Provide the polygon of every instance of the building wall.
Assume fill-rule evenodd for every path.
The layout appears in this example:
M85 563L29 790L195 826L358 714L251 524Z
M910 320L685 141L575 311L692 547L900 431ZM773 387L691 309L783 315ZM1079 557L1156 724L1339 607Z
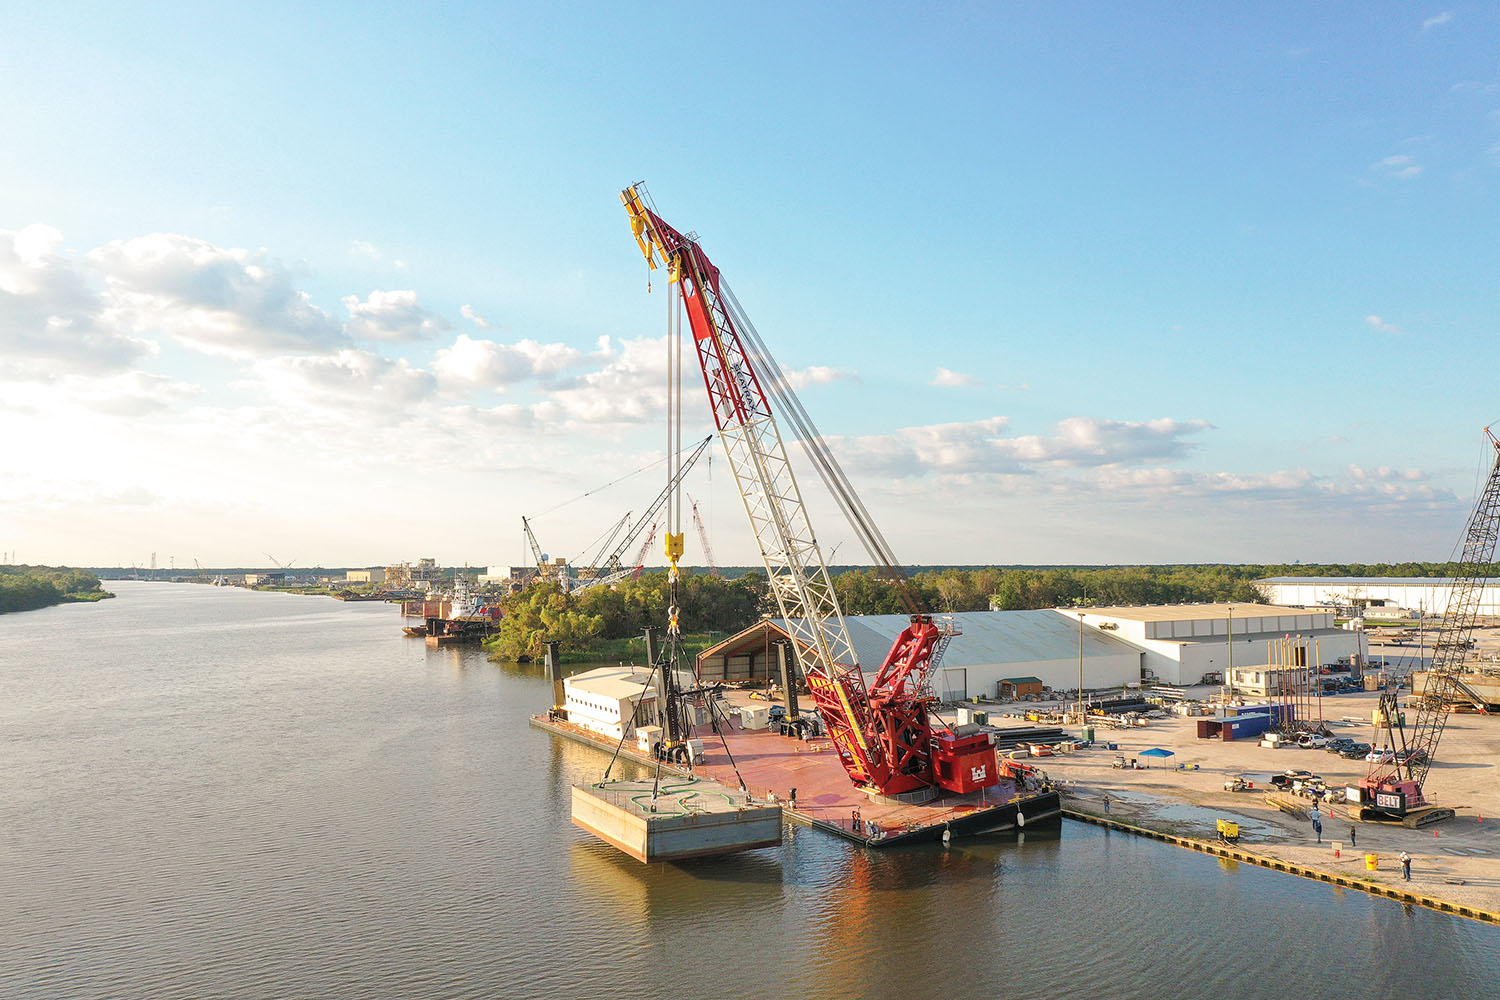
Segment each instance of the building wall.
M1365 580L1335 580L1308 578L1297 583L1262 581L1255 585L1268 599L1281 604L1300 606L1336 605L1347 607L1356 601L1375 602L1414 611L1422 610L1440 616L1446 609L1451 594L1451 580L1434 580L1430 582L1384 581L1378 577ZM1482 589L1479 615L1500 617L1500 584L1487 584Z
M1021 676L1035 676L1053 690L1077 690L1079 683L1079 660L1072 658L974 665L965 666L966 696L998 697L1000 680ZM1086 655L1084 662L1084 686L1087 691L1117 687L1140 680L1141 656L1135 651L1105 655ZM934 687L942 688L945 677L934 676ZM937 672L940 676L944 670L940 664Z
M380 569L372 570L349 570L345 576L345 583L362 583L379 585L385 582L385 571Z

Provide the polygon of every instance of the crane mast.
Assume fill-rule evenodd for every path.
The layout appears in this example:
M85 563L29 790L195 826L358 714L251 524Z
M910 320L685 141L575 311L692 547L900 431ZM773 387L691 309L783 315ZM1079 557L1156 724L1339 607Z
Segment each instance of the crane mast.
M635 238L651 269L664 265L683 302L715 424L768 574L769 585L831 739L854 783L886 796L922 795L934 789L932 734L927 710L933 698L922 689L925 672L942 635L929 616L917 616L898 640L877 675L877 690L868 689L757 364L754 334L738 311L719 271L693 236L680 233L657 216L640 184L621 192ZM974 776L964 790L995 783L994 751L964 744L956 755L949 740L946 765Z
M696 529L711 576L719 579L720 574L712 551L707 531L700 513L698 504L690 494L687 495Z
M1375 764L1361 785L1362 799L1381 812L1402 815L1429 804L1422 790L1445 728L1449 702L1454 694L1473 697L1460 678L1472 635L1500 533L1500 443L1487 427L1484 432L1495 453L1489 474L1468 521L1458 565L1454 571L1451 591L1434 648L1433 660L1422 696L1414 692L1415 716L1409 732L1397 722L1399 713L1394 691L1387 691L1380 700L1387 733L1387 747L1402 750L1393 760Z

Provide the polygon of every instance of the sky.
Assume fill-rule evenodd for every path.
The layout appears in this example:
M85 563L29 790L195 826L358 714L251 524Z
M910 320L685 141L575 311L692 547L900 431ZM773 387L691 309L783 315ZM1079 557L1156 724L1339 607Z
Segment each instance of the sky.
M1500 415L1500 9L1491 4L1069 3L693 5L16 3L0 12L0 547L21 562L88 565L375 565L430 556L449 566L525 564L524 514L548 553L576 559L627 510L642 511L664 483L666 283L646 270L617 197L644 179L666 221L701 238L900 558L911 564L1397 561L1448 557L1493 454L1482 430ZM720 564L760 562L721 447L687 477ZM822 547L841 563L865 560L811 473L801 482ZM701 381L687 373L683 440L712 431ZM703 563L692 529L687 562Z

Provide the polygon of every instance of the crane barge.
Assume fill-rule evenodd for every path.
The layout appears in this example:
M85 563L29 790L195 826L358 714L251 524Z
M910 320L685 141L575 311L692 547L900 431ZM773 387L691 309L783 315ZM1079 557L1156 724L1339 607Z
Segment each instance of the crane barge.
M867 686L783 440L772 400L774 396L812 449L813 463L873 553L900 579L899 569L870 518L830 454L817 450L818 435L807 433L807 417L788 396L784 378L698 240L671 227L654 210L642 184L621 192L635 239L651 270L664 265L686 311L694 349L719 437L761 553L778 610L793 635L793 647L826 730L851 781L877 801L922 802L946 792L969 793L994 785L1001 779L992 740L984 733L959 734L933 725L930 673L952 633L931 616L915 612Z

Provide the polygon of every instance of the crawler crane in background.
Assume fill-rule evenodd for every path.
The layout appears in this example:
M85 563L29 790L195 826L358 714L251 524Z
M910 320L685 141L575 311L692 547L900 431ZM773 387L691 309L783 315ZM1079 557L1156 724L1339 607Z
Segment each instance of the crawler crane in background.
M789 420L820 476L873 557L899 584L905 577L885 541L723 279L693 234L681 234L658 216L641 183L621 192L634 236L651 269L664 266L685 310L714 421L767 570L769 583L811 693L840 760L855 784L875 796L904 801L923 801L946 791L965 793L993 785L1000 779L993 744L987 733L959 734L933 725L930 674L954 630L918 610L910 587L901 590L913 617L867 686L788 456L776 417Z
M1345 791L1351 807L1359 813L1356 818L1396 820L1413 829L1453 817L1454 809L1432 805L1423 790L1443 733L1451 701L1476 700L1461 678L1486 581L1490 577L1500 522L1500 443L1487 427L1485 433L1494 453L1491 470L1469 519L1446 610L1437 634L1432 665L1427 674L1424 692L1411 692L1415 716L1409 732L1402 722L1394 688L1384 690L1380 706L1386 746L1394 752L1393 759L1373 764L1367 777Z

